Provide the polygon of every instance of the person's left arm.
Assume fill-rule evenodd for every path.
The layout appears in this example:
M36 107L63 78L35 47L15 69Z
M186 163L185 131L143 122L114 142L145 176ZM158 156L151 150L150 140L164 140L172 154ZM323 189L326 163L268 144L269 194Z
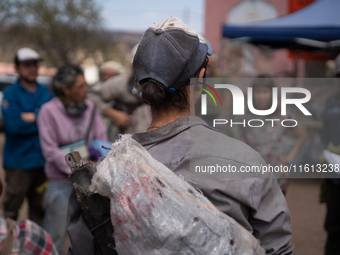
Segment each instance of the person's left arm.
M26 135L37 134L38 130L36 122L36 114L32 112L23 112L23 108L20 102L17 94L18 92L12 89L7 89L4 91L4 95L2 109L2 113L7 132L13 135Z

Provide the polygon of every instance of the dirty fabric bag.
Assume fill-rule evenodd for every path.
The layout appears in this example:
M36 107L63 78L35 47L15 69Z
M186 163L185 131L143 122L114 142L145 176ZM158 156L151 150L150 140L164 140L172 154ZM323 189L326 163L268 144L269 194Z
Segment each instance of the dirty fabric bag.
M265 253L255 238L234 220L216 209L212 203L193 187L162 164L151 157L147 151L129 135L124 135L115 144L104 160L97 167L97 171L92 180L91 191L110 198L111 222L113 226L117 252L121 255L131 255L146 254L150 255L181 254L200 254L204 255L211 254L219 255L228 254L260 255Z

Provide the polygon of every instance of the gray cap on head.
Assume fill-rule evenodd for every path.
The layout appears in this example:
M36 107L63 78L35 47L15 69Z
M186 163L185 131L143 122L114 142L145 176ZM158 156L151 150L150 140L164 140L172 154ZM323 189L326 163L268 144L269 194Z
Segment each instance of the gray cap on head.
M136 77L140 83L149 79L155 80L165 86L170 93L185 85L191 77L192 78L202 65L207 55L212 55L212 49L208 41L194 30L174 17L170 17L165 21L154 25L146 30L138 46L133 62L133 66Z

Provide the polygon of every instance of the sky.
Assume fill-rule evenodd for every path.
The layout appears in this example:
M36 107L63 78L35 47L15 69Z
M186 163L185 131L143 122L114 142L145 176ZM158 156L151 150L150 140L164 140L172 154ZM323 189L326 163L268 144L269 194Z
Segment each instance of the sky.
M148 27L165 20L171 15L178 18L193 28L199 33L204 34L204 0L95 0L98 5L102 7L102 11L101 14L104 21L104 27L113 30L137 32L144 32Z

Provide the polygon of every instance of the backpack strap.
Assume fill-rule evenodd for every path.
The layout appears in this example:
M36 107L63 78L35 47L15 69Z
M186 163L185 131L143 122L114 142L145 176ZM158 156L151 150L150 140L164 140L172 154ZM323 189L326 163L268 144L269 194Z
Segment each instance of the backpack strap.
M90 119L90 123L89 124L86 132L84 138L86 144L88 144L89 137L92 126L94 119L95 115L96 107L94 106L92 111Z
M7 235L3 243L3 246L0 253L2 255L10 255L12 250L14 237L13 234L13 230L16 225L16 221L13 220L9 218L7 218L6 220L7 232L8 230Z

